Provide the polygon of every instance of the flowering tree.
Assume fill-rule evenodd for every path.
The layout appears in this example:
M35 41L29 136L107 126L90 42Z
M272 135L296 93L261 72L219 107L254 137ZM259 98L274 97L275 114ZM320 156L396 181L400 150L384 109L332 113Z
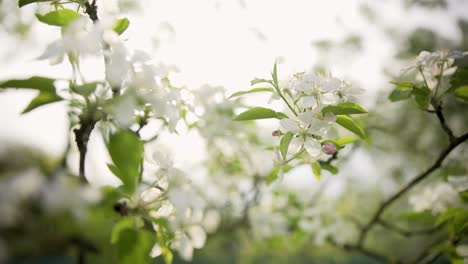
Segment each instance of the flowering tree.
M451 171L444 163L452 152L461 151L463 143L468 140L467 128L461 124L455 131L445 118L444 104L468 100L468 70L456 63L468 54L460 51L421 52L413 66L405 70L400 79L392 82L395 88L387 98L393 102L407 100L414 101L421 111L433 114L448 139L433 160L366 214L339 212L340 203L320 196L323 188L304 196L298 196L280 181L286 177L294 177L294 171L310 167L319 181L324 174L338 174L340 162L353 155L352 150L363 145L368 147L374 138L366 126L368 112L358 104L360 95L365 91L328 73L298 72L284 82L278 79L278 66L274 64L270 78L252 80L252 89L236 92L228 97L222 87L205 86L192 90L174 85L170 77L178 69L174 66L157 63L146 52L129 50L120 35L131 25L127 18L98 17L96 1L20 0L19 7L31 4L46 5L46 12L36 14L37 20L49 26L60 27L61 37L52 42L38 59L47 60L52 64L68 63L74 72L71 79L58 79L42 76L1 81L0 89L33 89L39 92L22 113L60 101L66 102L70 119L69 130L72 137L62 158L44 171L48 180L28 175L5 182L2 197L13 210L25 199L39 197L47 212L71 212L74 229L65 241L78 248L78 263L85 263L88 253L99 252L94 243L78 235L82 231L101 225L83 220L84 213L97 214L103 219L116 216L110 233L104 238L116 251L105 260L121 263L150 263L154 257L171 264L175 252L179 259L191 261L195 250L203 248L210 234L245 226L256 240L266 240L276 237L330 245L341 250L354 252L380 262L403 263L429 263L444 255L456 263L468 258L466 193L468 180L462 151L461 173ZM175 166L167 149L158 137L163 132L177 134L181 128L199 133L209 154L202 162L203 181L194 181L187 172ZM87 154L91 133L99 133L105 141L110 158L108 168L122 183L117 187L107 187L97 192L87 182ZM376 248L370 242L372 231L378 227L405 237L422 236L438 237L435 244L422 247L410 256ZM81 60L88 56L100 56L103 62L104 80L88 82L81 72ZM407 217L418 220L425 219L427 229L390 216L391 206L407 198L410 206L393 214L409 213ZM281 104L281 109L248 106L244 99L253 93L266 94L272 104ZM67 158L75 146L78 152L78 175L69 169ZM266 132L254 120L273 119L277 128ZM444 175L418 191L419 186L436 171ZM150 137L141 133L151 124L159 124ZM6 226L14 225L16 218L12 216L1 223ZM21 190L19 198L13 194L17 187ZM149 146L156 143L156 150Z

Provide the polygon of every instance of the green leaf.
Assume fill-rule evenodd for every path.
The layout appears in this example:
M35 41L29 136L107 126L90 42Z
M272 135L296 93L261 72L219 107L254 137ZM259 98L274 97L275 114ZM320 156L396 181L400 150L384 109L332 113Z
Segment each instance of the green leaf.
M459 67L454 74L450 82L450 87L449 92L455 91L457 89L462 86L464 86L468 85L468 67Z
M132 194L135 190L141 180L141 166L143 159L143 154L144 148L143 143L133 131L120 131L110 136L108 147L109 153L114 165L108 166L114 174L123 182L125 190Z
M279 146L280 152L284 160L286 160L287 153L288 151L289 145L293 137L294 136L292 132L287 132L282 138L280 142L280 148Z
M65 26L69 24L80 17L80 15L76 12L70 9L62 9L54 11L53 11L44 15L36 14L37 19L42 22L46 24L56 26L61 26L59 27Z
M273 69L272 76L273 82L276 87L279 88L279 84L277 74L277 65L276 61L275 61Z
M462 86L458 88L454 91L454 95L464 100L468 101L468 85L463 85L465 86Z
M431 91L428 87L424 86L422 87L415 87L412 92L414 98L420 109L426 110L428 107L430 103L431 97Z
M351 102L344 102L337 105L329 105L322 109L322 113L329 113L327 112L333 113L338 115L357 114L363 114L368 113L361 106L355 103Z
M120 20L119 18L113 28L114 31L120 35L129 27L130 23L129 19L127 18L121 18Z
M28 105L22 112L22 114L27 113L41 106L56 102L63 100L64 99L54 93L44 92L40 92Z
M27 79L16 79L5 81L1 83L0 84L0 88L17 88L34 89L43 92L55 93L55 89L54 82L57 80L51 78L35 76Z
M333 174L333 175L337 174L339 170L338 169L338 168L328 163L324 162L320 162L321 168L322 169L326 170Z
M343 137L345 138L341 138L334 140L335 144L337 144L341 146L342 146L359 141L359 138L353 137Z
M150 254L152 248L156 240L154 235L150 232L144 229L137 230L133 228L122 228L115 236L119 237L116 243L116 250L119 264L145 264L150 263L151 259Z
M255 78L255 79L251 81L251 85L253 85L261 83L265 83L272 84L272 80L263 79L257 78Z
M130 229L134 227L135 227L135 222L130 218L123 218L113 226L111 234L111 244L114 244L118 242L120 238L121 231L122 231L125 229Z
M35 97L23 111L22 113L26 113L38 107L51 103L63 100L64 99L56 94L55 86L54 85L55 79L48 78L44 77L36 77L38 76L25 79L18 79L10 80L0 83L0 88L14 88L21 89L19 88L38 90L39 94Z
M354 120L349 117L345 115L338 115L336 121L338 124L352 132L357 135L363 139L366 139L366 136L364 131Z
M311 164L311 167L314 174L317 179L320 180L321 178L321 166L319 162L315 162Z
M76 93L85 97L87 97L93 93L96 89L99 84L103 84L100 82L90 82L92 83L88 83L81 85L71 86L71 90Z
M411 90L404 91L398 88L395 88L390 94L388 98L391 102L394 102L409 99L411 96Z
M240 91L232 94L228 99L235 97L241 96L247 94L261 92L274 92L274 88L262 87L260 88L254 88L250 90L244 91Z
M278 112L275 111L267 108L259 107L255 107L250 109L243 112L234 118L235 121L245 121L250 120L265 119L274 118L281 119L286 118L288 117L284 113Z
M391 81L390 83L394 85L399 89L403 91L411 91L416 85L414 83L402 81L401 82Z
M20 8L26 5L33 3L45 2L49 2L53 0L19 0L19 6Z

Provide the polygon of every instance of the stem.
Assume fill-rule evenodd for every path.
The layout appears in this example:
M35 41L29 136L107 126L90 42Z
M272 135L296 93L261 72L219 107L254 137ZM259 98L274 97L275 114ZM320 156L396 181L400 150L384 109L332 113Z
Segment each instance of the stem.
M449 141L452 142L455 140L455 136L454 136L453 132L447 124L444 116L442 110L442 105L440 104L437 105L436 102L433 102L433 106L435 110L434 112L438 118L439 121L444 131L448 136L449 137Z
M305 149L303 146L301 149L290 158L284 161L283 164L284 165L285 165L299 156L305 151Z
M97 13L97 9L96 0L93 0L91 3L87 2L85 4L85 13L88 14L89 18L94 22L92 23L97 23L99 20Z
M85 162L87 151L87 145L92 131L97 121L93 120L90 120L82 122L80 128L76 128L73 130L75 134L75 139L79 152L79 176L81 180L85 182L87 181L85 175Z
M468 132L463 135L454 139L451 143L446 149L442 151L436 161L428 168L423 172L418 175L400 190L385 201L380 206L374 214L370 221L365 225L361 231L358 241L358 245L362 246L366 238L368 233L372 227L380 221L381 216L389 206L393 204L396 200L402 196L412 188L427 177L441 166L446 157L459 145L468 139Z

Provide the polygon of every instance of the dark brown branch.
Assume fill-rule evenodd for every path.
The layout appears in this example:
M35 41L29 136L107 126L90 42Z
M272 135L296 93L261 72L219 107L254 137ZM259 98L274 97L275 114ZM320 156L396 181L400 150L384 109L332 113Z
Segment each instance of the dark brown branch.
M420 174L418 175L401 189L381 204L369 222L364 227L361 231L358 241L358 245L362 246L365 240L370 229L376 224L377 224L381 216L389 206L417 184L428 176L434 171L438 169L442 164L442 163L449 154L454 149L459 145L468 139L468 132L463 135L454 139L446 149L442 151L437 159L430 167Z
M328 238L328 242L333 246L344 250L348 252L355 252L370 258L387 263L389 262L389 259L385 256L379 253L362 247L363 246L348 244L339 244L334 241ZM398 262L391 262L394 263L400 263Z
M389 230L391 230L403 236L408 237L420 235L429 235L441 230L444 225L440 224L430 228L417 230L407 230L395 225L393 225L379 218L378 222L381 226Z
M87 181L85 175L85 162L87 151L87 147L90 136L93 129L97 121L93 120L86 120L81 122L80 121L81 125L80 128L76 128L73 130L75 134L75 139L79 152L79 175L81 180L85 182Z
M453 132L449 127L446 122L445 118L442 111L442 106L440 103L439 105L433 104L435 110L434 111L439 121L442 128L447 135L448 135L450 143L451 142L453 142L456 138L453 133Z

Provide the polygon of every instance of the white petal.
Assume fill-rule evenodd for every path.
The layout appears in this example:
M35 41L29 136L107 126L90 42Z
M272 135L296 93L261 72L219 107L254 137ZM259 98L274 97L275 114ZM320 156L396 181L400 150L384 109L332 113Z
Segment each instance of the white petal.
M294 133L296 133L298 130L298 122L295 121L290 119L281 119L280 122L281 127L285 129L286 131L290 131Z
M304 144L304 146L306 150L312 158L319 158L322 153L321 145L319 141L315 139L311 138L307 138Z
M191 261L193 257L193 248L191 243L188 237L184 234L183 233L179 239L175 241L174 245L179 254L182 259L187 261Z
M159 198L162 194L161 190L157 188L152 187L142 192L142 194L140 196L141 200L146 203L151 202L153 202Z
M198 249L202 248L205 244L207 236L205 231L201 226L195 225L196 226L192 226L187 229L187 232L191 240L193 248L197 248Z
M316 96L305 96L301 98L301 102L303 107L315 107L313 106L317 105L317 101L315 97Z
M327 105L339 103L338 102L340 98L335 94L333 93L324 93L326 94L321 94L320 99L320 100L323 105Z
M155 243L151 251L150 256L153 258L155 258L161 255L162 253L162 249L158 243Z
M307 111L300 114L299 113L298 119L304 123L308 125L313 124L316 119L315 116L316 112L314 111Z

